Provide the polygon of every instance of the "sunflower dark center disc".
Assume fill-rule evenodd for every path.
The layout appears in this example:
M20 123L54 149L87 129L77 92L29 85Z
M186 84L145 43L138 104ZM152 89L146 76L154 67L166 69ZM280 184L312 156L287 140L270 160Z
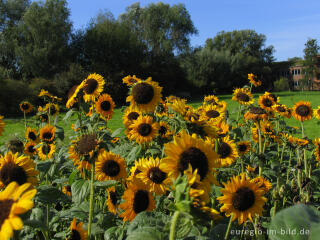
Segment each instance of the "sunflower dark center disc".
M102 167L102 171L108 176L114 177L118 175L120 171L120 167L118 163L116 161L112 160L109 160L105 162Z
M277 96L274 94L269 94L269 95L276 103L277 99Z
M255 201L255 196L253 191L247 187L241 187L233 194L232 199L232 204L235 209L241 211L245 211L254 205Z
M206 116L210 118L216 118L220 116L220 113L219 112L214 110L211 110L206 112Z
M148 175L149 179L156 183L156 184L160 184L166 179L167 175L166 173L162 171L157 167L154 167L149 170Z
M238 148L240 152L245 152L247 149L247 145L245 144L241 144L237 146L239 147Z
M86 86L84 88L84 92L87 94L92 94L96 89L98 85L98 82L94 79L88 79L86 82Z
M110 191L109 194L109 196L113 205L116 205L117 201L117 197L115 192L114 191Z
M228 144L224 142L223 142L219 145L218 150L218 154L219 154L221 158L225 158L229 156L232 150L229 144Z
M81 236L79 232L77 230L73 229L71 232L71 235L69 239L67 240L81 240Z
M52 136L53 136L51 132L45 132L43 135L43 139L46 140L51 140Z
M111 105L109 101L103 101L100 106L102 107L100 108L104 111L109 111L111 107Z
M27 182L27 175L23 167L17 165L11 162L4 164L0 171L0 178L4 185L6 186L10 183L14 181L21 185Z
M48 120L48 115L46 114L42 114L41 113L40 118L43 122L47 122Z
M50 152L51 148L50 145L43 145L43 147L41 149L43 154L46 155Z
M217 105L216 101L213 99L209 99L211 100L206 101L206 103L210 104Z
M37 139L36 134L33 132L29 132L28 136L29 138L30 139L34 141Z
M140 115L136 112L130 112L128 115L128 119L132 121L132 120L136 120L139 116Z
M83 135L80 139L77 144L76 149L80 154L88 154L95 149L97 145L97 141L95 133L90 135Z
M28 152L33 153L35 152L34 146L32 145L31 144L28 148Z
M208 160L206 156L200 149L193 147L192 147L181 153L179 161L179 165L178 167L179 171L183 174L184 170L188 169L189 164L191 164L193 171L198 168L198 173L200 176L200 180L203 180L206 176L208 172Z
M132 92L133 99L139 104L148 104L153 99L154 95L154 91L153 87L149 84L145 83L139 83L133 87Z
M145 211L148 207L149 203L149 199L148 192L144 190L138 190L135 195L134 197L133 204L133 209L136 214L141 213L139 212Z
M167 128L163 126L160 126L159 133L162 137L163 136L166 134L167 130Z
M149 135L152 131L152 128L150 124L143 123L139 125L138 128L138 132L141 136L145 136L144 137Z
M23 110L28 110L29 108L29 104L25 103L24 103L21 105Z
M281 112L285 112L286 111L284 107L280 106L278 106L277 109L277 111Z
M68 192L71 192L71 186L69 185L67 185L66 188Z
M318 109L317 112L318 115L320 115L320 109Z
M10 199L6 199L4 200L0 200L0 229L1 229L4 222L9 216L12 204L14 203L14 201Z
M249 102L250 101L250 97L246 94L241 92L237 94L236 97L238 100L245 102Z
M296 113L299 115L304 117L309 115L310 111L309 107L305 105L301 105L296 108Z
M269 107L270 107L274 104L273 103L269 98L264 98L262 102L264 106Z
M259 107L251 107L249 111L251 112L249 113L256 114L260 114L258 115L262 114L265 114L266 113L265 110Z

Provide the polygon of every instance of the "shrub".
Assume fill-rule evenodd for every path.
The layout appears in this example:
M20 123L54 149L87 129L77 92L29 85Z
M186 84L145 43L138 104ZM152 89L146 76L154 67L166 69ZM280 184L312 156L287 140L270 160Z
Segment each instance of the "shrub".
M274 82L274 87L275 91L286 91L290 89L289 84L289 80L287 78L283 77L281 77L281 78Z

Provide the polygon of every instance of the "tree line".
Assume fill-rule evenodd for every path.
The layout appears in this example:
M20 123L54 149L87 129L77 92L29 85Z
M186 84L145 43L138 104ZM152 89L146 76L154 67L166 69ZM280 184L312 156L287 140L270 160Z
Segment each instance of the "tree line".
M18 114L18 103L23 100L28 100L34 103L39 101L36 97L42 87L59 96L66 96L69 89L82 80L90 73L95 72L103 75L106 80L106 90L114 99L118 105L124 104L128 89L122 83L122 77L134 74L144 79L150 76L164 88L164 94L176 94L189 91L189 95L231 92L233 88L244 85L247 81L247 73L252 72L258 75L264 84L263 88L268 89L272 87L272 68L274 47L265 45L266 39L265 35L257 33L253 30L243 30L228 32L221 31L211 38L208 38L203 46L194 47L190 46L190 37L198 32L192 21L189 13L183 4L169 5L161 2L142 7L137 3L127 7L126 11L117 18L107 11L98 13L84 28L74 30L70 17L70 11L65 0L30 1L26 0L0 0L0 7L0 114Z

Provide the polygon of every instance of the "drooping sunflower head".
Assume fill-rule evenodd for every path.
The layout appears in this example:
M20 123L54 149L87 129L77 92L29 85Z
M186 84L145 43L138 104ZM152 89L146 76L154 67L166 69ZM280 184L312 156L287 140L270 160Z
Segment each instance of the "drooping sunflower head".
M49 143L53 141L55 137L56 128L54 126L50 125L48 125L44 126L44 127L40 129L40 138L42 141L49 142Z
M318 108L314 110L313 116L314 115L319 121L320 119L320 106L318 106Z
M38 153L39 158L43 160L47 160L52 158L54 153L55 153L56 149L56 148L55 144L51 144L43 143L42 144L37 151Z
M267 95L261 95L263 96L259 96L259 101L258 99L259 106L263 109L267 111L273 111L272 106L275 105L275 102L271 96Z
M108 119L112 118L113 112L115 105L114 101L113 100L109 94L102 94L98 99L95 104L95 109L97 113L99 113L101 118L104 119L108 120Z
M149 157L151 158L146 158L142 160L142 164L137 169L141 172L137 174L137 178L140 178L141 180L145 185L147 190L151 192L154 192L159 195L164 194L165 194L168 184L170 183L170 179L168 177L167 173L162 170L162 164L159 158L155 158Z
M104 89L105 81L101 75L94 73L92 74L91 74L83 81L84 85L83 90L84 94L83 99L84 97L85 102L92 101L94 102L95 100L100 94L103 90Z
M265 178L261 176L259 176L251 180L253 182L258 184L261 190L262 189L264 192L265 195L271 188L272 190L272 183Z
M220 137L223 137L227 135L229 131L229 127L230 128L226 121L221 121L216 125L218 130L217 133Z
M177 99L173 99L172 102L168 102L168 105L171 109L180 114L183 116L185 116L186 113L189 108L191 108L185 103L187 102L186 99L185 99L175 98Z
M260 86L262 84L260 80L258 80L257 76L251 73L248 74L248 79L250 83L256 87Z
M8 145L7 143L9 151L13 152L14 153L22 153L24 149L24 145L22 141L21 140L17 138L12 138L14 139L9 140Z
M118 155L111 152L110 151L108 152L104 150L100 150L99 154L97 158L95 166L96 178L98 181L115 180L125 179L127 175L126 170L126 165L125 160Z
M185 170L188 169L190 163L193 170L196 170L200 177L200 181L208 185L211 183L214 183L213 168L217 168L219 165L218 155L213 151L211 144L199 138L194 134L191 136L184 131L178 134L180 135L175 136L172 142L168 143L164 145L164 151L167 157L162 160L163 165L162 169L171 177L175 179L181 174L183 175Z
M244 105L250 105L254 103L254 100L252 95L249 89L247 88L237 88L236 90L235 88L233 95L232 100L237 101L239 104Z
M87 231L83 228L83 222L75 223L77 222L76 218L73 218L73 219L70 226L71 233L67 240L87 240L88 235Z
M126 127L130 126L133 122L133 121L138 119L138 118L141 114L141 113L137 108L130 106L131 107L127 107L124 112L123 117L123 122Z
M145 189L143 185L142 187L140 181L135 181L131 182L128 182L128 186L124 193L122 197L125 201L118 206L125 211L119 216L123 218L123 221L131 221L135 218L138 213L145 211L152 211L155 207L155 202L151 193L146 190Z
M241 142L237 142L237 148L240 155L243 155L249 152L250 150L250 142L248 141L239 141Z
M232 221L238 219L238 223L241 224L248 219L253 222L252 216L253 218L257 215L262 216L263 206L267 200L264 196L263 198L264 191L260 188L260 184L255 183L246 177L245 173L243 173L239 176L234 176L227 183L223 183L224 187L221 191L223 195L216 199L223 205L220 209L221 212L225 212L226 216L233 214Z
M74 104L77 103L79 99L78 95L80 91L85 85L85 81L81 81L83 82L79 85L75 85L71 88L69 89L68 94L67 93L68 99L66 105L66 106L68 109L76 105Z
M131 86L138 82L139 82L143 81L141 79L136 77L136 75L130 76L132 75L129 75L127 76L122 79L123 83L127 85L127 86Z
M8 185L12 182L16 182L20 185L26 183L30 183L34 186L38 184L38 181L36 177L39 173L39 171L35 170L35 163L31 160L29 156L22 155L18 156L18 153L14 154L12 152L8 152L3 156L0 155L0 189Z
M265 110L260 107L252 106L249 109L249 111L245 113L244 118L247 120L251 120L255 121L265 119L267 119L268 116Z
M29 142L25 144L24 153L27 155L32 156L36 154L37 153L37 149L35 148L36 144L35 142Z
M118 198L115 187L114 186L107 189L108 197L107 203L108 211L114 214L115 215L117 214L118 204Z
M317 161L320 163L320 138L314 140L315 149L314 153Z
M18 215L24 214L32 208L33 208L34 204L32 200L36 193L36 189L29 189L31 184L26 183L20 186L15 182L11 182L0 194L0 239L5 240L12 239L14 230L21 230L23 227L23 223Z
M33 106L30 102L26 101L22 101L24 102L21 102L19 106L20 106L20 110L23 112L28 113L32 111L33 107Z
M303 122L304 121L309 120L311 119L313 114L313 110L312 110L310 102L300 101L294 105L292 113L293 117L299 121Z
M90 134L85 134L80 136L77 140L75 144L75 150L79 156L92 156L94 152L98 149L99 145L99 141L96 134L94 133L88 133Z
M131 90L131 95L127 97L127 102L131 102L131 105L138 108L141 112L153 112L160 101L162 96L161 92L163 88L159 86L158 83L153 81L150 78L146 80L138 82L134 84Z
M69 154L69 158L73 161L74 165L78 167L76 168L79 169L81 171L85 170L83 169L90 170L91 170L92 164L86 158L82 158L83 154L82 156L78 151L78 147L77 146L78 142L76 141L72 141L72 143L69 147L68 154Z
M138 119L133 122L130 126L130 130L128 136L129 140L135 140L136 142L140 144L147 143L151 142L158 134L159 126L157 122L154 122L152 117L150 116L139 116Z
M2 119L3 119L3 116L0 115L0 136L1 136L4 130L5 124Z
M38 135L36 129L33 129L29 127L28 126L26 132L25 136L28 141L35 142L38 140Z

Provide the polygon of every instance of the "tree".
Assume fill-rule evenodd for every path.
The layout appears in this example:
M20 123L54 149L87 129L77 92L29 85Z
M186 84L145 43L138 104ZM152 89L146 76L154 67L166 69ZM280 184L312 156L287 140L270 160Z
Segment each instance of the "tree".
M317 74L317 56L320 48L317 43L317 39L308 39L305 45L304 52L304 64L303 72L304 76L302 81L304 86L305 86L310 90L312 89L314 76Z

